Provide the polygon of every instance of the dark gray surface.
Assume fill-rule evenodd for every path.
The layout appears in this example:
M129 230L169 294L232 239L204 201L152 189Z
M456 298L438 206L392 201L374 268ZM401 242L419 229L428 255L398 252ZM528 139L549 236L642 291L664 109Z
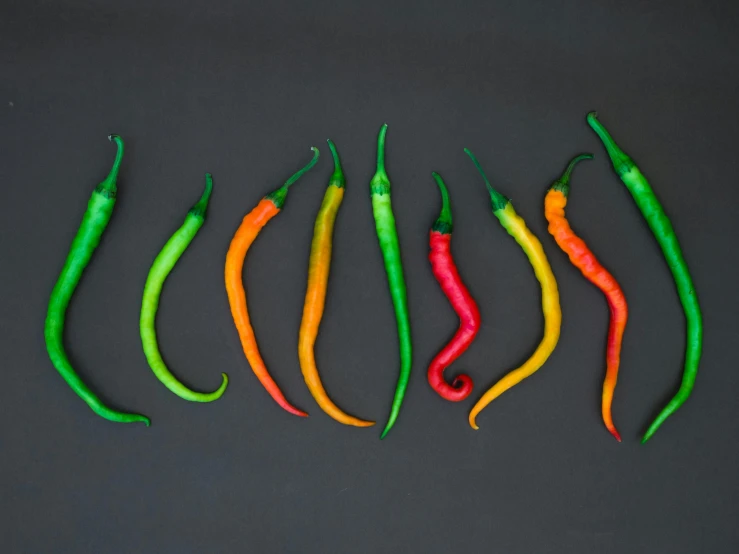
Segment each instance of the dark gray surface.
M2 2L0 17L0 168L3 208L0 219L2 386L0 551L11 553L450 553L730 553L739 550L739 498L736 336L739 199L737 150L739 19L735 2L532 2L402 3L300 2L92 1L32 2ZM301 380L296 351L312 225L330 172L327 136L337 141L349 181L338 221L329 297L316 355L326 386L341 407L385 423L398 369L395 326L368 199L377 128L389 122L387 159L409 291L415 351L414 371L401 418L386 441L377 440L382 426L363 431L339 425L319 411ZM93 187L106 174L115 153L105 138L111 131L123 135L128 145L114 217L69 309L67 345L80 374L111 404L151 415L153 427L115 425L98 418L67 388L46 358L42 328L48 296ZM685 324L672 281L653 238L583 117L598 108L602 120L648 175L673 220L693 275L705 316L705 349L695 394L646 447L638 444L640 433L679 383ZM548 236L542 210L543 191L571 156L585 149L597 155L574 175L569 220L622 283L631 309L613 415L626 441L618 445L604 429L598 412L608 314L601 293L582 278ZM457 405L444 402L426 385L425 368L457 323L426 262L427 233L440 205L430 170L447 178L457 225L452 245L462 274L480 303L484 324L477 340L458 364L476 380L474 397ZM475 434L465 420L473 399L531 352L542 330L538 285L524 255L490 214L488 197L462 146L473 148L494 182L541 238L559 281L564 314L561 342L544 369L488 407ZM249 254L245 270L251 310L265 360L286 395L312 417L302 421L280 410L262 389L243 358L221 281L226 247L243 214L309 158L311 144L322 148L322 161L290 194L284 213L270 223ZM200 193L205 170L215 175L210 218L165 285L158 324L162 349L174 372L192 386L211 391L225 370L232 382L221 401L201 406L177 399L152 376L141 350L137 324L141 291L150 262Z

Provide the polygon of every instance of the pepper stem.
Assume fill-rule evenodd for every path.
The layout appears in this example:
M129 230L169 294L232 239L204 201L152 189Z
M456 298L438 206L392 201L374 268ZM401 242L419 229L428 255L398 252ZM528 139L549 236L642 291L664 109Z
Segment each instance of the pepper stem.
M117 148L116 156L108 176L97 186L95 190L107 198L115 198L117 191L116 183L124 152L124 144L122 138L118 135L112 134L107 137L110 141L115 143Z
M313 154L313 158L302 168L295 173L279 188L265 196L265 197L273 202L279 210L283 207L289 187L302 177L307 172L315 165L319 157L319 150L315 147L311 147Z
M465 148L464 150L472 160L477 168L485 183L491 198L492 208L493 212L503 209L509 203L509 199L494 189L490 183L481 166L475 156L469 149Z
M334 171L331 177L329 185L335 186L342 189L345 185L345 179L339 156L339 155L333 142L329 139L326 140L328 144L333 158L334 164Z
M613 165L615 172L620 176L630 171L634 167L634 163L629 157L615 142L608 131L597 119L597 112L593 111L587 114L587 121L590 126L597 134L605 147Z
M204 218L212 191L212 175L209 173L205 173L205 186L202 194L199 200L189 211L190 214L199 217Z
M385 168L385 141L387 129L387 125L385 122L382 126L379 132L377 142L377 165L376 172L370 183L371 193L374 194L389 194L390 190L390 183Z
M568 165L563 174L550 186L550 190L560 191L567 198L570 189L569 182L571 174L574 168L580 161L585 160L593 159L593 154L589 153L582 153L571 160Z
M437 231L442 234L451 234L453 227L451 208L448 192L445 184L440 175L436 172L432 172L432 175L440 191L442 199L442 207L439 215L432 228L433 231Z

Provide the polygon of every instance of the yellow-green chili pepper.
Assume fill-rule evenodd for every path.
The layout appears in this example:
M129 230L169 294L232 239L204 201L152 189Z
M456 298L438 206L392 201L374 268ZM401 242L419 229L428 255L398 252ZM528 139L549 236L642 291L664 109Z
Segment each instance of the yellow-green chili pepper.
M483 178L491 198L493 212L502 225L521 247L529 259L542 290L542 308L545 321L543 338L534 353L523 365L507 374L485 393L472 409L469 415L469 422L472 429L477 429L476 416L492 401L506 391L534 373L544 364L555 348L559 338L562 317L557 283L541 244L535 235L529 230L524 221L515 211L508 198L496 191L491 185L477 160L469 150L465 149Z
M212 179L210 174L205 175L205 188L200 199L189 211L182 226L170 238L155 259L150 269L144 289L140 318L140 331L144 353L151 368L155 375L169 390L185 400L196 402L209 402L220 398L228 385L228 376L222 372L222 382L218 389L210 393L197 392L190 389L179 381L166 366L158 347L155 322L161 292L164 282L205 221L205 215L212 189Z

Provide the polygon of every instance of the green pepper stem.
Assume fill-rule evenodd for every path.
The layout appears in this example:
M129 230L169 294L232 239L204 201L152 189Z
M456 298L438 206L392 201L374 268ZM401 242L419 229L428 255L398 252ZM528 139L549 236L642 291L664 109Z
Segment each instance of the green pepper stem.
M313 158L302 168L295 173L279 188L265 196L265 197L273 202L279 210L283 207L289 187L302 177L307 172L315 165L319 157L319 150L315 147L311 147L313 154Z
M573 169L580 161L593 159L593 154L589 153L582 153L571 160L563 173L550 187L550 189L560 191L566 197L568 196L570 188L569 182Z
M453 229L453 223L449 196L448 191L444 182L440 175L436 172L432 172L432 176L436 182L440 191L442 199L442 207L439 215L432 228L433 231L437 231L443 234L450 234Z
M338 152L333 142L329 139L326 140L328 144L333 158L334 164L334 171L331 177L329 185L330 184L342 189L345 185L345 179Z
M115 198L117 190L116 183L124 152L124 144L122 139L119 135L111 134L107 138L116 144L117 150L115 159L109 173L105 179L97 186L95 190L106 197L111 198Z
M212 191L212 175L209 173L205 173L205 186L202 194L199 200L188 212L193 215L204 218Z
M630 157L617 145L605 127L601 124L597 118L597 112L593 111L587 114L587 121L590 126L596 133L599 137L604 145L611 160L616 173L621 176L630 171L635 166Z
M382 125L382 126L379 132L377 142L377 173L386 173L385 166L385 144L387 128L387 123Z
M494 189L490 183L480 164L473 153L467 148L463 149L471 159L477 168L485 183L491 198L492 208L493 212L503 209L509 203L509 199Z
M385 142L387 129L387 125L385 122L380 129L377 141L377 165L376 172L370 183L371 194L377 194L382 195L390 193L390 182L385 169Z

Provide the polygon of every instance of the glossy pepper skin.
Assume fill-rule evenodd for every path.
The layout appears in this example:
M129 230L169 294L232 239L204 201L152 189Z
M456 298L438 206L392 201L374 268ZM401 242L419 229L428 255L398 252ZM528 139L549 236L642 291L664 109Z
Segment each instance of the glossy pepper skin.
M400 249L391 202L391 185L385 169L385 138L388 124L384 124L381 128L378 137L377 170L370 183L371 196L377 235L384 262L390 292L396 316L400 350L400 372L388 420L380 438L384 438L396 422L407 389L411 371L412 359L412 348L406 286L404 278Z
M162 249L152 264L144 289L140 319L140 332L144 353L155 376L173 393L186 400L196 402L210 402L221 397L228 384L228 376L222 372L222 383L218 389L210 393L197 392L190 389L176 378L167 367L161 355L158 345L156 331L156 316L161 292L166 279L205 221L206 210L212 190L212 178L210 174L205 175L205 188L200 199L189 211L182 226L175 232Z
M243 267L246 254L263 227L280 212L283 206L290 186L315 165L319 155L318 149L313 147L313 158L309 163L293 175L279 188L265 196L252 211L245 216L231 241L225 262L225 284L232 316L239 335L244 353L253 371L263 386L278 405L291 414L307 418L307 413L294 407L287 400L269 373L259 351L254 330L251 324L246 301L246 295L243 283Z
M116 157L108 176L96 188L92 194L80 226L72 243L64 265L50 297L44 331L46 345L51 362L69 386L97 415L111 421L123 423L142 422L148 426L151 422L146 416L117 411L104 404L76 373L66 354L63 341L63 335L66 311L72 296L110 220L116 200L117 190L116 182L124 151L124 142L118 135L110 135L109 139L117 145Z
M650 425L643 438L642 443L650 439L666 419L681 407L693 390L698 370L702 350L703 332L702 316L696 293L688 267L685 261L676 235L670 221L647 180L633 161L615 142L607 130L598 120L596 112L592 112L587 115L587 122L600 138L611 160L614 170L628 189L650 228L661 249L673 276L686 319L686 341L685 362L682 381L678 391Z
M359 427L368 427L375 424L371 421L365 421L345 413L330 399L322 384L315 359L314 347L324 310L332 253L332 242L335 220L345 192L345 179L338 154L333 142L329 140L328 144L334 160L334 170L325 193L323 201L315 221L309 262L308 281L299 336L298 352L302 374L309 390L321 409L328 415L342 424Z
M621 438L613 422L612 415L612 402L618 376L622 340L628 317L628 307L623 291L616 280L601 264L582 239L575 234L565 216L565 209L570 189L569 181L571 173L577 163L586 159L592 159L592 154L581 154L572 160L561 177L551 185L545 197L545 216L549 224L548 229L560 248L567 254L572 264L580 270L583 275L603 292L606 297L610 311L610 321L608 333L606 356L606 372L602 392L602 417L607 430L620 442Z
M440 175L434 172L432 175L438 186L442 197L442 209L430 232L429 239L430 250L429 257L433 274L460 320L459 326L454 336L435 357L428 368L427 377L430 385L442 398L454 402L463 400L472 392L473 386L472 378L465 374L456 375L450 385L444 380L443 371L465 352L474 340L480 328L481 322L479 309L460 276L451 253L450 246L453 228L453 224L448 191Z
M475 157L469 150L465 149L466 153L470 156L484 180L491 198L493 212L507 232L513 237L526 254L534 270L537 279L540 283L542 294L542 307L544 318L544 335L536 350L524 364L507 374L490 388L473 407L469 415L469 425L477 430L476 417L489 403L506 391L534 373L544 364L555 348L559 338L562 317L557 283L541 244L534 234L529 230L524 221L515 211L509 200L492 187Z

